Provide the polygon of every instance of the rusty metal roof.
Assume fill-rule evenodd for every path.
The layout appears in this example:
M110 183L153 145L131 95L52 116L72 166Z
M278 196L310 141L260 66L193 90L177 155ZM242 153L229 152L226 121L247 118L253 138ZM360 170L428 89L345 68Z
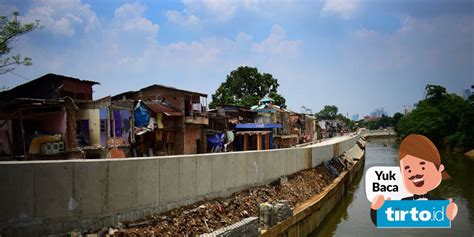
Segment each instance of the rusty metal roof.
M149 101L143 101L144 104L154 112L157 113L163 113L168 116L183 116L183 113L165 104L159 102Z

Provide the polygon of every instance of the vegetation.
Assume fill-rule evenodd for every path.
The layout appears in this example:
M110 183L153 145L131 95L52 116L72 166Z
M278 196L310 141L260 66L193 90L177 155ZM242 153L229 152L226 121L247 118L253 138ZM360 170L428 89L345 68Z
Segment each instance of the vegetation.
M231 72L227 77L226 81L222 83L212 96L212 101L209 106L213 108L220 104L245 106L246 107L250 107L257 104L259 100L268 94L274 100L276 105L285 105L285 98L277 93L278 85L279 87L278 80L268 73L259 73L257 68L242 66Z
M335 120L333 119L339 120L344 122L350 130L353 130L354 126L354 122L340 113L338 113L338 109L337 106L333 105L325 105L323 109L317 113L313 114L317 120Z
M459 148L466 149L474 147L474 101L472 95L467 101L455 94L447 93L444 87L437 85L426 85L426 98L418 102L418 106L409 114L401 118L396 130L397 134L401 138L413 133L422 134L428 137L439 146L444 146L450 148Z
M315 114L315 117L320 120L335 119L338 112L338 108L334 105L325 105L323 109L319 112Z
M382 117L378 119L370 121L367 121L361 120L357 122L360 127L365 127L368 129L372 130L391 127L396 129L398 125L400 120L404 115L398 112L393 115L393 117L382 115Z
M20 53L9 57L3 57L11 51L11 42L17 37L32 31L38 27L39 23L38 19L35 23L22 24L18 19L19 13L17 12L12 12L13 17L10 19L6 16L0 16L0 75L14 70L14 66L22 65L27 66L32 64L31 58L27 57L22 57Z

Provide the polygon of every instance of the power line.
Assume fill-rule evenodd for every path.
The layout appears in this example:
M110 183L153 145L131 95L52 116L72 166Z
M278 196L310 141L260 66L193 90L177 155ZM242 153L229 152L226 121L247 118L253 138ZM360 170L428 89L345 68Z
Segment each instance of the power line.
M9 73L10 73L27 81L28 82L32 80L23 76L13 72L14 71L9 71Z

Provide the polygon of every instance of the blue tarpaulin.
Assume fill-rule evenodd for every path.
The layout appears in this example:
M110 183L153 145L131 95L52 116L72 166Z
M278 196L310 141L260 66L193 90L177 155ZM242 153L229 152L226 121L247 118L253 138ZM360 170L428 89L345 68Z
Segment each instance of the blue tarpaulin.
M207 137L208 144L209 143L212 147L219 146L223 146L224 144L224 133L220 133Z
M144 127L148 125L150 118L148 108L140 101L135 108L134 113L134 123L135 127Z

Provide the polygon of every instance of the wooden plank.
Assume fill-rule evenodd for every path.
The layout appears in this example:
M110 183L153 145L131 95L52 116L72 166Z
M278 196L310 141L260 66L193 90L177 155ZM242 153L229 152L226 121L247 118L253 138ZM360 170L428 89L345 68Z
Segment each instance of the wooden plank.
M258 134L257 135L257 150L262 150L262 138L260 133Z
M265 134L265 149L268 149L266 150L270 149L270 133L266 133L268 134Z
M243 138L244 142L243 140L244 145L243 143L243 149L244 151L248 150L248 134L244 134L244 140Z

